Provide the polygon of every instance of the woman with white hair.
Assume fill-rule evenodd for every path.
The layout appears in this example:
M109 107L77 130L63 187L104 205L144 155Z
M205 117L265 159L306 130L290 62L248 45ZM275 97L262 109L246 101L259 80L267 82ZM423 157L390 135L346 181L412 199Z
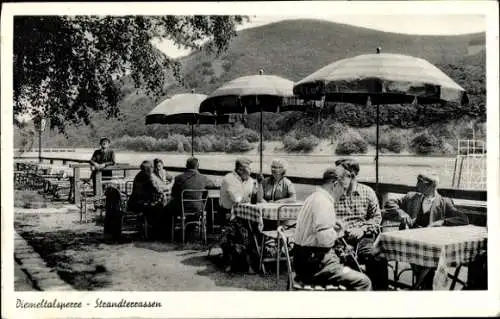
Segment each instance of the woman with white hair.
M281 159L274 159L271 164L271 171L272 175L262 181L263 198L264 202L276 202L280 203L295 202L296 200L296 192L292 182L287 178L285 177L287 166L286 162Z

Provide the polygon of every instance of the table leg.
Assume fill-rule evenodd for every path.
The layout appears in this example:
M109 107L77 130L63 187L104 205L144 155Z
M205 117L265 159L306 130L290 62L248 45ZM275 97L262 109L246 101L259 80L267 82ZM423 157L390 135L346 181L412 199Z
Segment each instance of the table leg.
M417 281L415 284L412 288L412 290L420 290L421 288L421 286L426 277L429 273L431 270L430 268L426 268L420 272L418 278L417 277Z
M248 222L249 229L252 235L251 235L254 241L254 243L256 247L259 259L259 261L261 257L260 254L260 249L256 235L253 229L252 225L250 221L246 221ZM263 264L262 267L263 272L265 272L265 269ZM253 268L250 264L249 266Z

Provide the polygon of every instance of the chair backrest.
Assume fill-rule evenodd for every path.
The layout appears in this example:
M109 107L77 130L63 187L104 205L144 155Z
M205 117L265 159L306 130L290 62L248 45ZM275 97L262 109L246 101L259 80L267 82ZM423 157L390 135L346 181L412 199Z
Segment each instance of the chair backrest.
M183 215L191 213L199 213L196 211L187 211L187 208L192 208L192 206L199 206L201 212L205 211L208 197L208 189L186 189L181 192L181 207ZM196 196L196 194L200 194L200 196Z
M303 206L303 204L299 203L286 203L288 204L283 204L279 206L277 213L277 217L276 224L277 222L277 227L281 226L281 222L286 221L292 220L296 220L296 217L290 218L285 218L285 216L283 214L284 210L291 208L299 208Z
M131 181L127 181L125 184L125 194L126 192L127 196L130 196L132 194L133 188L133 183L135 182Z

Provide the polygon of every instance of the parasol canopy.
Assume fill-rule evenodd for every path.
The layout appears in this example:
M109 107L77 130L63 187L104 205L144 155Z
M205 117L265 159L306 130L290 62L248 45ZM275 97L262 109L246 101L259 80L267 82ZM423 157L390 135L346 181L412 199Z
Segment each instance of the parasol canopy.
M447 102L453 102L467 105L468 99L465 90L456 83L438 68L424 59L400 54L378 53L361 55L352 58L344 59L328 65L311 74L298 82L294 87L294 94L302 98L317 99L324 97L326 101L332 101L361 104L365 104L368 96L373 104L402 104L416 102L420 104L429 104Z
M264 75L263 70L259 70L259 75L253 75L240 77L226 83L211 94L207 99L203 101L200 107L200 112L210 112L218 115L229 114L244 114L260 112L260 145L259 149L260 157L260 172L262 172L263 142L263 112L278 112L288 110L285 108L293 109L295 107L293 96L293 82L287 79L274 75Z
M200 112L208 112L220 114L237 113L242 114L260 112L278 112L283 104L284 97L293 97L293 82L287 79L274 75L263 75L261 70L259 75L246 76L240 77L228 82L216 90L211 94L202 102Z
M146 116L146 125L151 124L195 124L212 123L214 122L214 118L213 114L207 113L200 113L200 103L207 98L208 95L191 93L186 93L184 94L177 94L163 101L159 104L151 111Z

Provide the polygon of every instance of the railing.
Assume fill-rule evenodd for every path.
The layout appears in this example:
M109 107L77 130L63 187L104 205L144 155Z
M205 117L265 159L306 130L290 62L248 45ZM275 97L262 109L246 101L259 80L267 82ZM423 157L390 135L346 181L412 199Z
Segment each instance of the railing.
M84 160L53 157L42 157L42 161L47 160L53 163L60 160L64 164L71 162L76 163L69 166L73 168L73 189L75 193L73 197L77 204L80 199L80 190L81 168L90 168L88 160ZM439 193L443 196L455 199L464 200L469 200L483 202L487 202L487 191L479 190L465 190L444 188L440 188ZM379 183L379 192L380 200L382 204L387 200L390 193L403 194L415 190L415 186L411 185L384 183ZM103 171L123 171L124 176L128 175L130 171L138 171L139 167L126 164L119 164L104 168ZM291 176L287 176L293 183L309 185L319 185L322 180L318 178L312 178ZM229 172L225 170L219 170L199 169L200 173L208 175L223 176ZM102 171L96 171L96 188L98 195L102 195ZM183 172L185 168L166 166L165 169L172 172ZM375 182L360 182L375 189ZM15 157L15 159L34 159L38 160L38 157ZM472 206L480 211L485 211L485 206Z

